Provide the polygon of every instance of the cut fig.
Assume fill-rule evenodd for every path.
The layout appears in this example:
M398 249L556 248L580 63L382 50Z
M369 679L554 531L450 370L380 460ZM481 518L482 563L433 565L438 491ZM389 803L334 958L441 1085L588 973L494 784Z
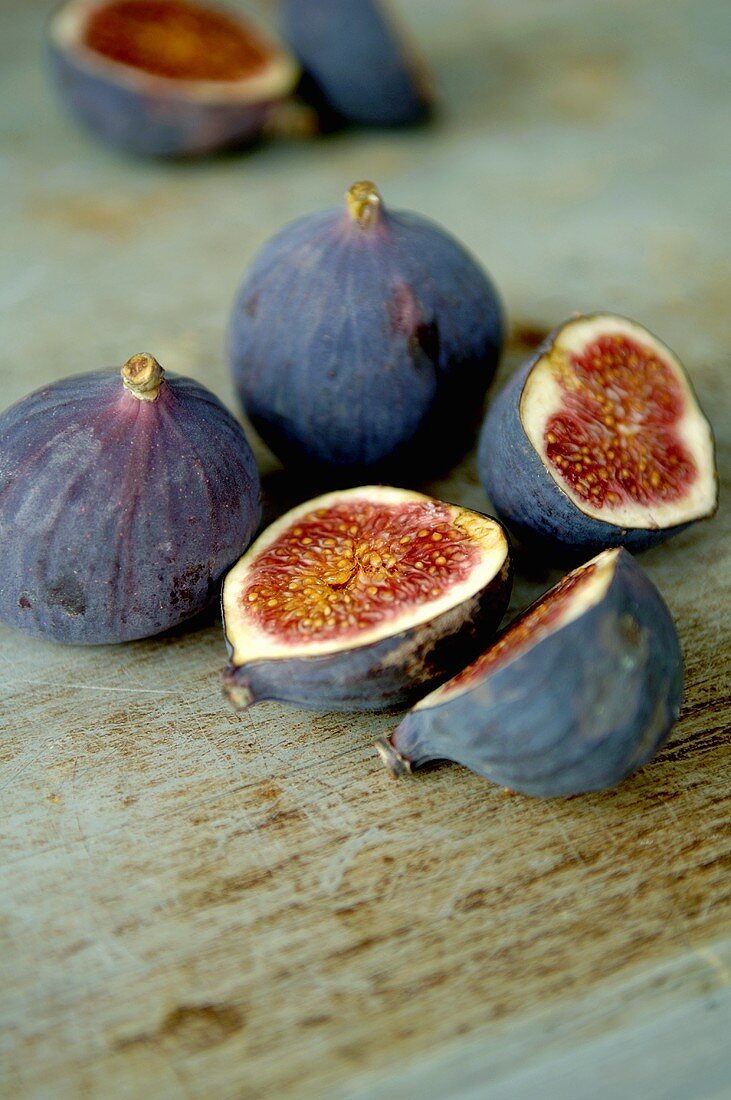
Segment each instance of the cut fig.
M676 629L666 604L651 581L626 549L608 550L569 574L514 621L473 663L419 702L402 721L389 740L378 743L379 753L395 775L434 760L449 759L512 790L539 796L570 795L613 786L650 759L666 739L679 714L682 692L682 655Z
M211 392L191 379L165 374L153 356L139 353L118 370L99 371L63 379L24 398L0 415L0 619L25 632L58 642L88 644L120 642L155 635L200 612L218 596L220 576L248 545L260 522L259 481L255 460L242 428Z
M410 702L452 674L483 649L504 614L510 594L511 576L508 542L502 527L489 517L409 491L373 486L331 493L298 506L267 528L226 577L222 598L225 635L230 659L224 678L225 692L239 709L265 699L289 702L319 710L377 710Z
M580 555L619 545L639 551L666 539L694 521L713 515L717 504L717 481L712 434L680 362L666 346L639 324L609 313L575 318L559 328L499 394L489 410L481 433L478 462L481 479L500 518L526 543L539 542L566 554Z
M299 77L299 67L285 48L239 13L191 0L67 0L50 20L49 41L52 69L63 100L73 115L104 140L136 153L163 156L194 155L253 140L267 124L276 105L290 94Z

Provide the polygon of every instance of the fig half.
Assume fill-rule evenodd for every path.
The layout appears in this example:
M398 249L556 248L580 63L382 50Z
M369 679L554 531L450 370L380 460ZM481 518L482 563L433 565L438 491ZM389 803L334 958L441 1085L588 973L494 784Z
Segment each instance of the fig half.
M401 774L432 760L451 759L512 790L539 796L569 795L611 787L650 759L664 742L678 716L682 695L682 655L676 629L666 604L651 581L626 549L608 550L572 572L510 624L474 662L422 700L410 711L389 739L376 747L394 774Z
M251 141L264 129L276 105L290 94L299 76L299 67L285 48L239 13L195 0L67 0L51 18L48 35L52 70L62 100L72 114L103 140L137 154L171 157L195 155Z
M327 494L296 507L269 527L225 578L222 597L225 634L230 660L224 675L224 691L238 709L268 698L322 710L377 710L408 703L452 674L481 650L504 614L512 585L508 541L502 527L489 517L412 492L388 487L369 486Z
M563 557L584 557L601 549L621 545L637 552L663 541L696 520L712 515L718 503L713 437L684 370L675 355L642 325L608 313L574 318L556 330L535 356L512 378L490 407L481 433L478 458L480 476L499 517L527 544L536 543Z
M241 427L213 394L191 379L165 374L152 355L135 355L121 368L71 377L48 386L19 401L0 416L0 619L26 632L59 642L93 644L119 642L155 635L202 611L217 595L220 577L248 544L259 524L259 479L254 457Z

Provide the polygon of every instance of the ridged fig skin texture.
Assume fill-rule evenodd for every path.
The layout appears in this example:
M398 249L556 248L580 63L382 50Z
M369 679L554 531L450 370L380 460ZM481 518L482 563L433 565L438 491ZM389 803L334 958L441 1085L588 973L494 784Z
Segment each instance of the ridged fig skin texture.
M513 580L507 536L496 520L410 491L380 485L335 491L298 506L264 531L224 580L222 610L229 664L223 676L224 692L239 710L267 699L321 711L380 710L411 703L450 676L481 651L494 634L507 608Z
M534 357L516 372L490 403L478 441L478 473L490 501L499 517L525 546L551 560L573 565L604 549L622 546L634 553L639 553L663 542L686 529L695 520L660 526L653 526L651 506L647 510L647 526L620 526L588 514L567 494L552 476L527 434L521 414L521 400L529 377L543 356L550 353L553 343L561 329L557 329L537 351ZM711 455L700 474L715 488L717 478L713 464L711 442ZM713 514L716 505L712 502L705 516ZM690 401L695 399L688 383Z
M191 379L168 374L155 397L137 397L124 386L118 370L109 370L70 377L31 394L0 415L0 620L29 634L63 643L92 644L120 642L155 635L197 614L216 598L221 575L249 543L260 523L259 482L254 456L240 426L213 394Z
M299 68L291 57L273 42L270 72L234 84L224 83L218 88L182 79L164 79L129 66L119 65L83 47L81 40L87 6L80 0L72 0L57 11L48 25L47 50L50 75L63 105L81 125L105 143L132 154L145 157L182 158L199 156L227 148L245 146L259 138L279 104L289 95L298 80Z
M282 7L282 34L307 74L302 92L323 115L328 126L346 122L376 127L412 125L423 121L429 114L431 98L423 66L412 57L390 24L387 9L375 0L284 0Z
M502 308L492 284L475 259L445 230L415 213L385 211L375 185L366 181L349 189L346 207L310 215L288 226L265 245L253 263L236 298L230 324L229 343L233 380L245 409L258 433L283 462L302 474L333 484L357 484L367 480L413 480L447 466L470 446L485 392L495 371L503 340Z
M433 760L450 759L513 791L541 797L565 796L613 787L653 757L667 737L679 714L682 696L682 654L674 623L659 592L629 553L622 549L605 553L617 556L613 574L603 597L582 614L491 671L466 690L430 704L429 696L406 716L389 741L378 749L396 774Z

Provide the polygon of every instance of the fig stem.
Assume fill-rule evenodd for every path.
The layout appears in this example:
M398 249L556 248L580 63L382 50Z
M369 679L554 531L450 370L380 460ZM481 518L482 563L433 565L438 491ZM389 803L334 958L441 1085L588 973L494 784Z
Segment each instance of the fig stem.
M369 228L375 221L379 212L382 202L381 196L375 184L370 181L361 181L353 184L346 193L346 199L348 212L351 218L363 229Z
M121 370L122 381L126 389L138 399L145 401L153 401L157 399L160 388L164 380L164 370L152 355L145 353L139 353L127 360Z
M411 762L401 755L386 738L379 738L376 742L376 749L383 762L389 769L391 773L394 777L400 777L412 772Z

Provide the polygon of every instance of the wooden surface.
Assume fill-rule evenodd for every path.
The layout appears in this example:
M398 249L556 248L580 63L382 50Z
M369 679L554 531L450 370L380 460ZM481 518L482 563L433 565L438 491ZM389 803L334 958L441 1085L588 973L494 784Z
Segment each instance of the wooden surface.
M677 618L688 667L684 714L667 747L653 763L612 793L546 802L511 796L453 765L393 782L371 748L395 716L314 716L268 703L238 718L221 699L217 677L225 655L216 615L167 637L116 648L66 650L0 630L0 1092L11 1098L347 1097L728 1096L729 947L729 521L721 514L642 558ZM4 240L0 286L3 404L65 373L121 363L132 351L151 350L171 369L195 375L233 404L222 350L229 303L248 259L270 233L293 216L336 202L353 179L373 176L392 205L416 208L453 228L489 267L504 295L513 329L501 377L513 369L541 333L576 310L614 308L649 324L686 362L717 431L723 486L728 493L731 424L728 377L731 342L728 165L731 161L725 3L540 0L400 4L435 68L445 107L435 128L408 134L351 134L314 145L281 145L186 166L129 161L87 140L55 107L41 70L41 24L48 5L4 0L1 74ZM450 477L429 487L444 498L485 509L471 456ZM293 499L287 480L260 449L269 514ZM555 578L520 576L512 606L517 609Z

